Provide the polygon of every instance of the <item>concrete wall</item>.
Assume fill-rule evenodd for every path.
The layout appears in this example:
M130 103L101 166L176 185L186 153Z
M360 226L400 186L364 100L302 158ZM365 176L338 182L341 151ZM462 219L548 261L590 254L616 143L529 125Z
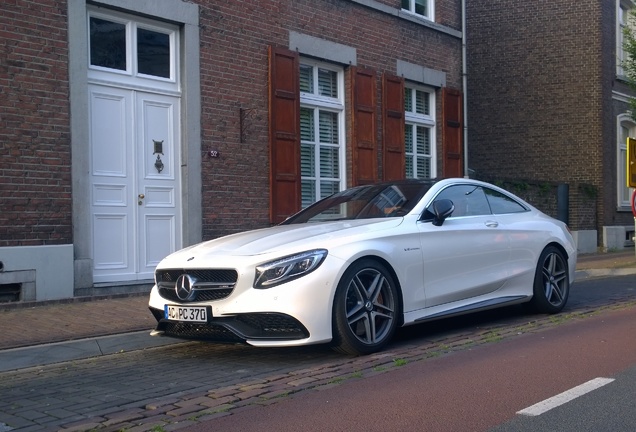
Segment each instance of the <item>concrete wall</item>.
M73 245L53 245L51 246L30 246L0 247L0 261L2 265L2 272L0 272L0 289L3 284L21 283L23 292L21 300L28 301L37 301L61 299L73 297Z

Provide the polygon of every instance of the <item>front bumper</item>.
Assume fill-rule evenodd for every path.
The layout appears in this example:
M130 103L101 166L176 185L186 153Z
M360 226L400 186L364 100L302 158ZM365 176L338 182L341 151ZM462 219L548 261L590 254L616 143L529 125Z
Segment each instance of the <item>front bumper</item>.
M328 256L318 269L300 278L266 289L255 289L252 285L254 281L254 267L235 267L237 275L236 283L232 286L222 286L217 291L223 295L212 298L207 295L204 300L197 295L190 301L181 301L163 283L161 289L156 284L150 293L149 307L158 323L154 334L196 340L206 340L224 342L243 342L256 346L295 346L329 342L332 338L332 308L335 289L344 267L342 260ZM208 310L207 323L195 323L167 320L164 315L164 305L195 306L205 306ZM193 272L197 269L182 269L181 272Z
M193 340L204 340L218 342L246 342L250 340L290 341L306 339L309 337L309 331L299 321L288 315L277 313L255 313L241 314L229 317L210 318L207 323L195 323L172 321L164 319L164 311L151 307L150 309L158 324L153 334Z

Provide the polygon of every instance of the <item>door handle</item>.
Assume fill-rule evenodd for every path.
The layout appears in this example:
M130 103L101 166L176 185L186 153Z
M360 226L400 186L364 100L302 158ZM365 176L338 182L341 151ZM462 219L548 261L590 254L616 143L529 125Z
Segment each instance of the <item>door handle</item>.
M138 197L138 205L142 205L143 204L143 200L145 197L145 195L143 194L139 194Z
M499 222L490 220L485 222L485 225L490 228L494 228L498 227L498 223Z

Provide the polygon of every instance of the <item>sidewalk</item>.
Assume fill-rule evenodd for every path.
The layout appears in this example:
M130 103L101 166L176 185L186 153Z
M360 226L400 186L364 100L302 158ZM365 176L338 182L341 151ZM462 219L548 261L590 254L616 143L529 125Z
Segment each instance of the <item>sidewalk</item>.
M148 336L156 323L148 309L148 294L113 296L106 298L78 298L54 302L18 304L0 304L0 372L127 351L181 342L176 339ZM586 278L619 275L636 274L636 253L631 249L627 251L580 255L577 265L576 280L582 280Z

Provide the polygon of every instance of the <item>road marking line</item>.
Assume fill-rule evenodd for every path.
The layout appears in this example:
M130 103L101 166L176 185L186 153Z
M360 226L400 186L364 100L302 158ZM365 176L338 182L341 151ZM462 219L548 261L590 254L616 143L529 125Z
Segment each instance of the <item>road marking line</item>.
M531 416L537 416L566 403L585 394L604 386L614 381L614 379L606 378L596 378L585 383L529 407L517 412L517 414Z

